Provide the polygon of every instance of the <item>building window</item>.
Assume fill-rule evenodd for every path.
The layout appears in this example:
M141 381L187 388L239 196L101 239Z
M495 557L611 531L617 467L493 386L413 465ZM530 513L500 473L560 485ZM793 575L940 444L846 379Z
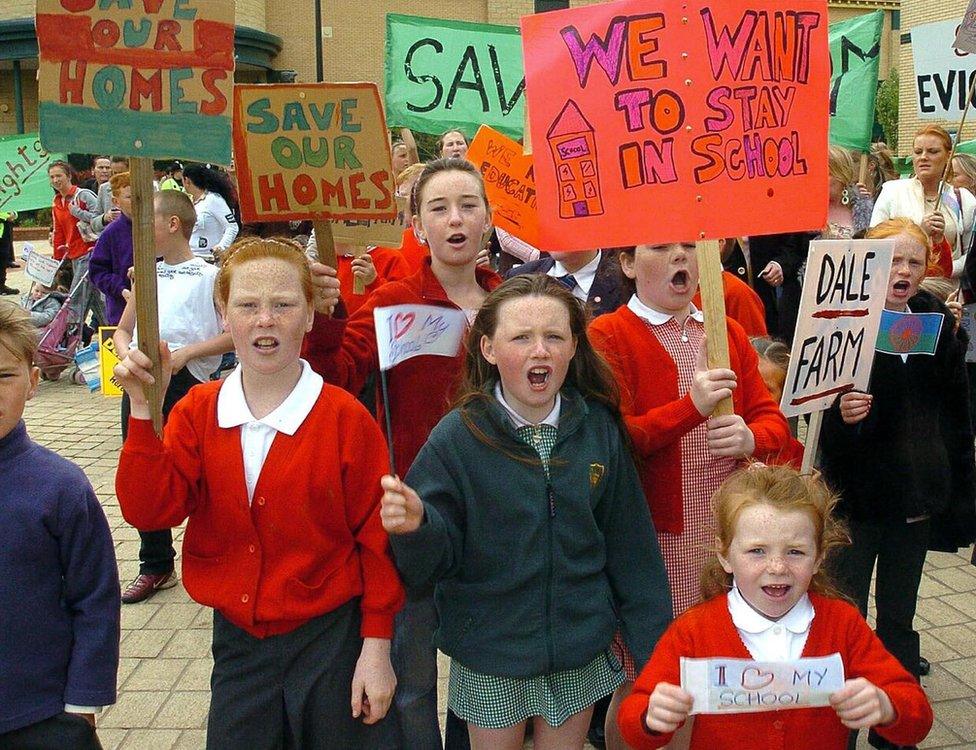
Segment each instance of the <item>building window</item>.
M538 13L554 10L569 9L569 0L535 0L535 12Z

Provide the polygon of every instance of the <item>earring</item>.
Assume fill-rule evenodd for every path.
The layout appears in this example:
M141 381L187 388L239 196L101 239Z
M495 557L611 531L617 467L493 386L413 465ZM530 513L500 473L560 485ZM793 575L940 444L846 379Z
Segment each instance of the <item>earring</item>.
M843 192L842 190L841 203L842 205L847 206L851 202L851 198L849 188L844 188Z

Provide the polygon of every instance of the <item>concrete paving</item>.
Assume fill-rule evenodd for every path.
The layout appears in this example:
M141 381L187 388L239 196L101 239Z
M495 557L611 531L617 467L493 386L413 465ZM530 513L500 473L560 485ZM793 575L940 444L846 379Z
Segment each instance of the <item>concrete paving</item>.
M191 601L181 586L159 593L149 601L122 607L122 635L118 701L98 718L98 733L106 750L201 750L204 746L209 695L211 611ZM922 681L935 707L936 725L921 747L959 750L976 748L976 568L969 564L971 549L959 554L929 553L921 586L916 626L921 633L922 653L932 661L932 674ZM100 498L114 536L120 580L126 584L138 571L138 535L122 518L114 492L114 477L120 445L119 400L89 393L86 387L71 384L65 375L60 381L42 383L36 398L28 404L25 418L31 437L82 466ZM8 284L26 291L28 285L21 272L12 272ZM174 530L176 548L179 555L183 529ZM440 702L443 720L446 684L442 678ZM446 661L442 658L442 674L446 675ZM868 746L862 735L859 748Z

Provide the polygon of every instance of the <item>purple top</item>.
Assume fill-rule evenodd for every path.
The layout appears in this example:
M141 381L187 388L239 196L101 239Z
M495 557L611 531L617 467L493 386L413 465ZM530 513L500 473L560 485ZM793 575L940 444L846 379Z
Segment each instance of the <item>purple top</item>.
M126 215L120 213L118 217L107 226L99 237L90 256L89 267L90 279L94 286L105 295L107 319L109 325L117 325L120 319L125 306L122 290L132 288L128 276L128 270L133 264L132 222Z

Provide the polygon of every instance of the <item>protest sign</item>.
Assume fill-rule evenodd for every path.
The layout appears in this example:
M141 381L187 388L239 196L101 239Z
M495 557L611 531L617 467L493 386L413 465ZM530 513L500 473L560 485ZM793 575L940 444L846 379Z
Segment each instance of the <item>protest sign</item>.
M57 273L63 262L37 252L32 244L26 243L21 252L21 258L25 260L25 266L24 271L26 276L36 282L48 287L53 287Z
M450 129L459 129L469 137L484 123L514 138L521 137L524 125L525 81L518 28L502 26L389 14L387 18L385 103L389 125L409 128L422 132L438 134Z
M918 116L925 120L958 120L966 108L966 99L969 88L976 76L976 55L954 50L953 45L959 21L949 20L915 26L911 30L911 45L914 69Z
M116 350L113 337L116 327L99 326L98 330L100 382L100 391L103 396L120 397L124 394L121 385L114 375L114 367L121 362Z
M524 155L521 144L483 124L468 148L466 158L478 168L484 179L486 194L493 211L492 221L494 225L508 232L534 247L538 245L538 227L535 186L532 155Z
M231 120L230 105L234 66L234 1L226 0L145 0L141 2L113 2L89 0L37 0L36 28L39 48L39 92L40 140L48 150L120 154L155 159L175 157L225 164L231 163Z
M829 696L844 685L844 666L839 652L823 657L812 657L780 662L759 662L746 659L720 658L680 658L681 687L693 696L694 702L690 714L742 713L825 706L829 705Z
M0 212L17 212L52 206L53 193L48 179L47 168L50 163L64 157L49 153L41 144L37 134L13 135L0 138Z
M234 143L242 214L246 221L336 220L393 219L397 217L390 149L377 86L371 83L319 83L309 84L236 85L234 92Z
M891 354L904 355L919 354L934 355L936 350L944 319L941 313L907 313L883 310L876 345L876 351Z
M830 406L837 395L854 389L867 391L880 322L885 303L894 242L889 240L813 240L810 245L797 322L780 410L788 417L820 411Z
M830 143L846 148L866 152L870 146L873 128L880 56L880 47L885 11L876 11L829 25L829 36L832 74L830 90Z
M969 5L959 25L953 45L955 49L965 52L973 53L976 52L976 0L970 0Z
M542 248L568 250L807 230L824 226L827 200L810 200L810 195L827 195L827 108L829 72L825 0L777 0L705 2L701 0L664 0L652 9L642 0L613 2L523 17L523 43Z
M467 327L467 319L463 311L428 305L397 305L388 307L378 307L374 309L374 321L378 346L379 368L385 371L410 358L421 355L456 356L460 349L461 339Z
M331 226L335 242L358 247L365 247L373 245L394 248L400 248L402 244L403 225L398 217L390 220L347 220L333 222Z

